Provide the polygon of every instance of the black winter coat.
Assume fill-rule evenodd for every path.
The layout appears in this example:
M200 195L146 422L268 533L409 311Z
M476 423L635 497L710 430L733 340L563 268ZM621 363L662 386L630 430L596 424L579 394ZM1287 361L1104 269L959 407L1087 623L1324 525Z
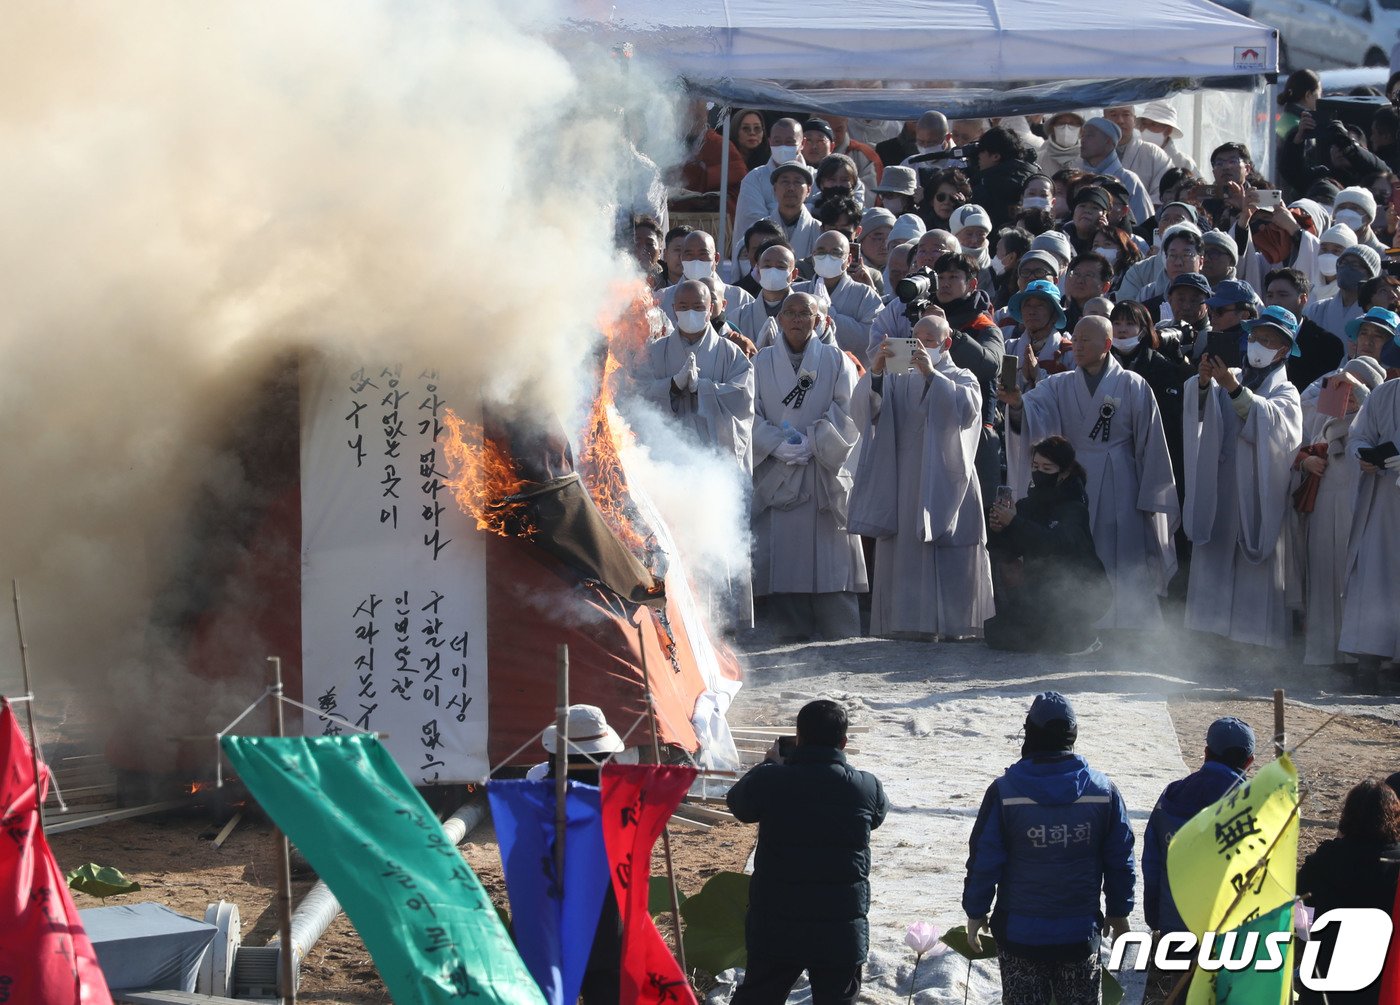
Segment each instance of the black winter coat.
M983 207L988 213L992 222L992 237L994 240L996 232L1015 220L1011 209L1020 203L1025 184L1038 170L1034 164L1024 160L1001 161L988 170L980 172L972 193L972 202Z
M738 820L760 825L746 924L746 942L750 959L776 960L806 966L853 967L864 964L868 950L870 831L882 825L889 804L876 776L849 766L843 753L832 747L806 745L796 748L783 765L766 762L750 770L729 791L726 802Z
M1289 380L1301 393L1318 378L1337 369L1345 361L1346 349L1340 338L1306 317L1300 324L1297 343L1301 355L1286 357L1286 367Z
M1322 842L1303 862L1297 873L1296 889L1318 916L1333 908L1378 908L1390 913L1394 904L1400 865L1395 862L1381 862L1382 858L1400 859L1400 844L1386 845L1340 837ZM1379 1000L1379 978L1370 988L1355 992L1327 992L1327 1000L1334 1005L1369 1005ZM1317 934L1324 947L1319 955L1318 971L1326 974L1338 928L1335 924ZM1320 995L1302 991L1302 1001L1321 1001Z
M1171 359L1143 343L1129 354L1114 353L1122 367L1143 377L1150 386L1161 416L1179 498L1184 498L1183 447L1183 385L1188 378L1197 372L1197 368Z

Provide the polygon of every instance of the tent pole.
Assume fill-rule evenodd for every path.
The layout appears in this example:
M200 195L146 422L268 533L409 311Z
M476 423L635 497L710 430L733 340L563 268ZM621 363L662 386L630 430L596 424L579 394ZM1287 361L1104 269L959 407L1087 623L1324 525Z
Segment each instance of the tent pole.
M281 829L274 826L273 835L276 848L277 878L276 904L278 913L280 938L278 993L283 1001L292 1005L296 1003L295 957L291 931L292 901L290 877L290 852L288 839ZM274 677L271 691L273 700L274 736L285 737L285 728L282 704L283 688L280 657L270 656L266 661L272 664Z
M555 864L558 887L562 890L564 885L565 847L567 828L567 804L568 757L569 659L568 646L560 643L557 647L556 749L555 756Z
M27 654L27 644L24 637L21 612L20 596L16 579L12 579L12 593L21 663L23 686L29 700L24 702L31 750L31 762L34 780L36 803L36 814L40 833L43 833L44 826L43 795L40 772L37 735L35 729L33 710L34 700Z
M1198 89L1194 92L1193 136L1193 149L1194 158L1199 170L1205 172L1201 166L1206 162L1202 149L1203 135L1204 96L1202 91Z
M669 824L662 829L663 852L668 876L672 919L676 943L676 958L684 975L689 975L684 950L677 882L676 882L669 831ZM643 627L643 619L651 617L649 610L642 606L638 624L639 646L640 657L644 680L646 704L652 741L653 763L660 764L659 740L656 720L654 696L651 686Z
M728 204L729 158L731 127L730 107L726 104L722 109L722 136L723 140L721 152L718 237L717 246L722 262L728 262L732 257L726 239L728 235Z

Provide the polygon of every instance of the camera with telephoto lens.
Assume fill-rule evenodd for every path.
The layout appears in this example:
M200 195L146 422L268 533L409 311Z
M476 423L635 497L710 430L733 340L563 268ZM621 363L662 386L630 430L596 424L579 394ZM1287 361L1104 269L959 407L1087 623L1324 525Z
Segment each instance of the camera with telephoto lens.
M1389 278L1400 280L1400 257L1387 257L1382 264L1382 274Z
M936 288L936 278L932 269L927 267L910 273L895 286L895 296L905 305L904 316L911 324L917 323L932 302L931 292Z

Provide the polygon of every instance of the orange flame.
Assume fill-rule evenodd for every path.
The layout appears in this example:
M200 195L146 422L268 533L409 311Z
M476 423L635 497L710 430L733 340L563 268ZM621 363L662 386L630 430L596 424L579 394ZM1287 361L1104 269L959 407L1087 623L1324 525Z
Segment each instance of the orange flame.
M519 476L512 460L501 444L485 437L481 424L465 422L450 408L445 411L444 422L447 429L444 450L449 469L456 473L445 481L460 508L475 520L477 529L505 536L531 537L534 533L524 504L510 498L521 491L526 483Z

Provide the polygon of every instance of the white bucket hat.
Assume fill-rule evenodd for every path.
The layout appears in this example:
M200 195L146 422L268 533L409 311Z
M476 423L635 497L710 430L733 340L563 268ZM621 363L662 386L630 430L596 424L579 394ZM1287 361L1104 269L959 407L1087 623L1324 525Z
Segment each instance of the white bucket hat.
M1176 110L1170 103L1163 101L1154 101L1145 105L1138 114L1139 118L1146 119L1170 127L1170 134L1172 138L1179 139L1185 135L1179 127Z
M617 733L608 723L602 709L591 705L578 704L568 707L566 721L568 754L608 754L620 752L625 746ZM551 724L543 732L542 741L545 750L552 754L557 752L557 724Z

